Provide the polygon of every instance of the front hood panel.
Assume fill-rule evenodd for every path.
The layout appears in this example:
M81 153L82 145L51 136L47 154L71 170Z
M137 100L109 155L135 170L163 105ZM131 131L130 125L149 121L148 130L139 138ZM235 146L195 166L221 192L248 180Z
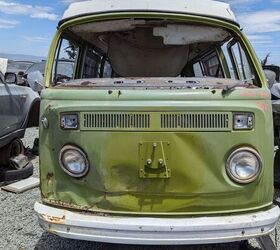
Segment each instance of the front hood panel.
M111 116L107 116L107 123L98 123L96 127L85 128L90 124L82 123L79 131L66 131L59 128L60 113L69 112L78 112L81 120L85 114L92 114L100 112L100 101L92 100L85 100L76 102L65 100L49 100L43 99L41 113L48 118L50 125L48 129L41 128L40 135L41 187L43 200L48 203L88 211L118 213L147 214L162 214L171 215L188 214L192 215L240 212L257 209L270 205L272 201L273 179L273 148L271 114L271 108L268 100L253 100L201 101L197 102L185 100L177 101L177 105L169 106L169 114L174 114L175 119L178 123L178 111L187 113L208 114L217 111L232 118L232 112L253 112L255 116L255 128L251 131L233 131L231 119L227 127L214 130L201 126L194 129L181 128L183 123L171 125L168 129L160 129L160 123L154 125L151 130L119 128L109 121ZM225 166L226 159L233 150L243 146L249 146L256 149L262 157L264 165L261 177L254 183L247 185L239 185L231 181L226 173ZM59 166L58 156L61 149L65 144L74 144L83 149L87 155L90 163L90 170L87 176L81 179L75 179L67 175ZM130 106L121 101L109 101L103 102L102 108L111 114L129 112L130 116L126 116L131 123L133 113L151 114L156 117L165 112L163 106L168 106L170 101L150 102L143 108L144 103L130 101ZM153 162L147 168L147 162L150 158ZM163 165L157 165L160 159ZM157 150L152 149L155 143ZM107 126L113 125L113 129ZM196 119L197 124L201 123Z

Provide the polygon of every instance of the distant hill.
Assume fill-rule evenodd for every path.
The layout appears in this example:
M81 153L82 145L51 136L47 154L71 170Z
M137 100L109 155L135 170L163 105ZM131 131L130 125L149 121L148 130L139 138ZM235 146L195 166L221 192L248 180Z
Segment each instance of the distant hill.
M41 57L29 55L14 54L2 53L0 51L0 58L6 58L10 60L21 61L35 61L33 62L41 61L46 59L45 57Z

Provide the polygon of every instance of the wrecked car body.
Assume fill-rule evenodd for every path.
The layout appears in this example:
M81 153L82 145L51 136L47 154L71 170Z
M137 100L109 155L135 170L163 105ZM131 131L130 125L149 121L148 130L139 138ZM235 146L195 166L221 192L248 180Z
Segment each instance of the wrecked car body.
M206 4L196 1L133 1L133 5L127 1L113 0L109 1L89 1L72 4L66 12L51 46L45 77L45 89L41 92L40 133L40 177L42 201L34 204L41 226L46 230L64 237L87 240L129 244L196 244L238 241L265 235L273 231L279 217L279 208L273 205L273 130L270 94L261 66L249 42L241 31L228 4L212 1ZM75 63L71 79L67 76L57 76L56 63L62 58L74 59Z
M21 157L24 152L24 148L20 139L24 137L25 129L29 127L38 126L39 114L40 99L37 93L36 93L31 89L16 85L17 78L16 74L7 72L4 76L0 77L0 152L0 181L8 181L20 179L28 177L33 174L33 168L32 163L26 162L26 158Z

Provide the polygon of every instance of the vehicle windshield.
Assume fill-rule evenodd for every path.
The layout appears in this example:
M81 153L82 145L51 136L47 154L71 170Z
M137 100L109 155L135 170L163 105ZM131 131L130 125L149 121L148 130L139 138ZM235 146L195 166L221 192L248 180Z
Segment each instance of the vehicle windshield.
M30 67L27 69L25 73L28 74L30 74L32 72L38 71L42 73L43 74L44 74L46 63L47 62L42 62L38 63L35 63Z
M72 78L73 74L73 72L74 62L70 60L66 61L61 60L58 62L57 69L57 75L61 75L66 76L69 78ZM35 63L24 73L29 74L32 72L39 71L43 76L45 72L46 62L47 61L44 61L39 63Z
M24 72L34 63L32 62L27 62L11 61L13 62L9 62L7 69L7 72L14 72L12 73Z
M55 69L59 68L54 65L54 73L53 86L65 86L72 85L87 86L92 85L97 87L104 86L143 86L147 87L168 86L182 87L233 84L261 86L250 58L242 43L238 40L232 32L219 27L163 20L120 20L89 23L73 26L64 31L58 46L56 61L65 60L71 60L75 61L71 74L69 73L64 77Z

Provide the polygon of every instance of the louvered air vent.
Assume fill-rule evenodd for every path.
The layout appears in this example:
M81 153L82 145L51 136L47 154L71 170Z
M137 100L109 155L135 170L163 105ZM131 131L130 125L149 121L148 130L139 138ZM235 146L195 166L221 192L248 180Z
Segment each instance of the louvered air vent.
M186 112L182 113L176 112L114 112L82 112L80 115L80 130L112 131L164 131L232 131L232 112Z
M95 129L99 130L110 129L148 129L150 126L150 114L136 113L83 113L83 128L86 129Z
M230 128L230 117L229 113L192 113L179 113L161 114L161 129L176 129L197 130L226 130Z

